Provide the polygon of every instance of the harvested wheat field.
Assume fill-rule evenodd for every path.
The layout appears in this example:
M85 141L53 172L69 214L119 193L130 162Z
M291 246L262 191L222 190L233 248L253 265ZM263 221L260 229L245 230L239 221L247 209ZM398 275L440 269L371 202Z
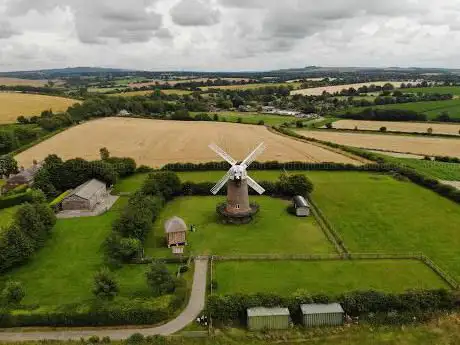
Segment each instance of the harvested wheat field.
M408 83L406 82L379 81L379 82L358 83L354 84L340 85L312 88L297 90L291 91L291 95L296 95L296 94L312 96L317 96L321 95L325 91L332 94L336 92L339 92L344 89L353 88L357 89L363 86L369 86L371 85L382 86L388 83L392 84L395 88L399 88L402 83Z
M368 149L385 150L389 151L422 155L460 157L460 140L447 138L434 138L410 136L396 135L369 134L353 133L341 133L330 131L312 131L298 130L297 132L303 136L344 145Z
M13 93L7 92L9 93L0 93L0 124L11 123L15 122L18 116L22 115L27 116L40 115L41 112L45 110L51 109L55 112L66 111L68 107L80 101L76 100L60 97L33 94Z
M121 118L104 118L73 127L15 156L21 166L29 166L35 159L40 161L50 154L56 154L65 159L79 157L92 160L99 158L99 149L106 146L113 156L132 157L137 163L155 167L174 162L195 162L222 161L207 146L214 141L237 159L242 159L261 142L265 142L268 148L260 157L260 161L278 160L283 161L336 162L356 164L360 163L346 156L313 145L288 138L269 132L265 127L239 124L204 122L185 122Z
M460 124L440 124L436 123L404 122L376 121L347 120L340 120L333 123L333 127L337 129L353 129L356 127L360 130L371 130L378 131L382 127L386 127L388 131L393 131L413 133L413 132L420 133L427 133L428 128L432 129L434 134L439 134L460 135Z

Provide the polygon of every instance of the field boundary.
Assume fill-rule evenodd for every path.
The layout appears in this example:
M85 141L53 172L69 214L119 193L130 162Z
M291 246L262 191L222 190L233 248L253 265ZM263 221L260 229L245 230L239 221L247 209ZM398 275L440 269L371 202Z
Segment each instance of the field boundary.
M349 254L295 254L291 255L287 254L263 254L241 255L227 255L225 256L213 255L210 260L211 266L213 266L215 262L244 261L304 261L308 262L321 261L353 261L376 260L415 260L421 262L446 283L452 290L460 290L460 283L443 270L424 254L420 253L391 254L387 253L351 253ZM211 268L211 280L213 280L214 267Z
M312 128L311 131L332 132L357 133L365 134L382 135L396 135L400 136L421 137L430 137L437 138L435 137L450 139L460 139L460 134L456 134L436 133L434 132L430 134L426 132L411 132L395 131L387 130L382 132L378 129L374 130L368 129L360 129L354 130L356 129L340 128ZM455 125L460 126L460 123L442 123L444 124ZM403 123L413 123L411 122L404 122L400 121Z

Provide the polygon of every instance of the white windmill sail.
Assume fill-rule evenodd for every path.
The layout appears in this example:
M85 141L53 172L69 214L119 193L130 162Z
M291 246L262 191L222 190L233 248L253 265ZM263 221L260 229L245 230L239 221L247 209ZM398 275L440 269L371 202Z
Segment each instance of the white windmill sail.
M211 189L211 193L215 195L219 192L221 188L225 185L230 178L230 169L217 184Z
M254 151L250 153L247 157L242 163L241 165L246 165L244 166L248 167L255 161L257 157L265 151L266 147L264 143L261 143Z
M221 157L226 161L233 166L234 165L238 162L231 157L231 156L218 146L215 144L213 143L209 145L209 149L210 148Z
M247 180L248 185L258 193L262 195L265 191L266 190L250 177L248 175Z

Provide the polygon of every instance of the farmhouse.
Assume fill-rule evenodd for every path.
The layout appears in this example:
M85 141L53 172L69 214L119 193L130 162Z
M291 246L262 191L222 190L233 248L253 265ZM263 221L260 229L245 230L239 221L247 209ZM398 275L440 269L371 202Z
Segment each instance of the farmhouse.
M295 196L293 199L293 205L295 209L295 212L296 216L301 217L309 216L310 214L310 205L303 196Z
M17 174L10 176L7 181L5 186L2 188L5 192L13 189L18 186L23 185L32 185L34 181L35 176L38 172L43 164L34 162L33 166L27 169L21 168L21 171Z
M81 185L72 191L62 202L62 208L64 211L81 210L94 210L97 204L101 202L107 195L107 189L105 183L95 179L93 179Z
M174 217L165 222L165 231L167 238L168 248L186 245L186 237L187 227L183 219L178 217Z
M288 308L269 308L257 307L247 309L247 324L249 330L264 330L262 329L275 330L288 329L290 324L290 314Z
M301 309L303 321L303 325L307 327L324 326L337 326L343 324L344 316L344 311L340 304L336 303L330 304L305 304L301 305Z

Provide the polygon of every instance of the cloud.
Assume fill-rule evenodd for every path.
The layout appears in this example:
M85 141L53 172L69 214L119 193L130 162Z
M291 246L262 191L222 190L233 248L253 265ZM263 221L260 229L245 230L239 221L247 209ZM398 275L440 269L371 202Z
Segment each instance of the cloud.
M210 26L214 25L218 23L220 19L220 11L212 6L208 0L182 0L172 8L170 12L171 17L174 23L178 25L185 26Z
M0 39L7 39L15 35L18 35L19 33L20 32L15 31L10 23L6 21L0 21Z

